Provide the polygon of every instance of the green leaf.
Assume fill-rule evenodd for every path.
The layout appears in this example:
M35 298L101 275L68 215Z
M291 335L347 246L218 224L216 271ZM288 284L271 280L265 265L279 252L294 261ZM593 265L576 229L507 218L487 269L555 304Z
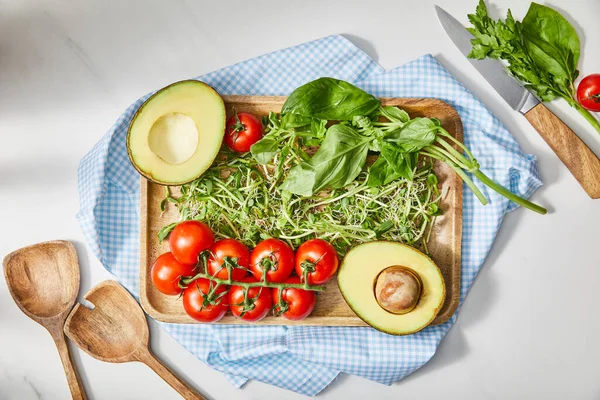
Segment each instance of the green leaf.
M381 108L381 114L391 121L394 122L400 122L405 123L409 121L410 117L407 112L394 106L386 106Z
M159 242L162 242L169 234L179 223L177 222L164 226L158 233L158 236Z
M265 136L260 140L252 145L250 150L253 156L259 164L266 164L270 162L279 150L279 141L276 140L268 136Z
M414 176L414 170L416 165L417 153L407 153L402 151L397 147L390 143L384 143L381 150L381 155L388 163L392 168L395 174L406 179L412 180Z
M374 187L385 185L401 177L388 162L385 158L380 156L370 168L369 171L369 177L367 183L368 186L373 188Z
M377 238L379 238L385 233L394 227L394 223L391 220L387 220L382 223L376 228L374 230L375 233Z
M327 130L326 125L328 121L323 119L319 119L313 118L311 121L311 131L314 136L318 138L322 138L324 137Z
M312 118L292 113L283 113L281 119L281 128L287 130L295 128L303 127L311 124Z
M366 161L369 144L373 139L362 135L350 126L337 124L330 127L320 148L308 162L303 162L292 168L280 188L301 196L309 196L325 188L341 188L352 182L359 174Z
M396 146L398 151L405 153L410 153L418 151L434 142L437 136L437 132L441 126L439 120L434 119L417 117L404 125L404 126L389 133L384 138L385 143L392 143Z
M580 42L576 31L566 19L558 12L548 7L536 3L532 3L522 23L523 43L529 55L542 72L553 75L556 80L562 81L563 84L568 85L572 83L578 75L577 66L580 54Z
M380 103L378 98L366 92L347 82L332 78L324 77L310 82L298 88L292 92L284 104L282 110L282 114L297 114L301 116L329 120L349 120L354 116L363 115L367 115L379 107Z

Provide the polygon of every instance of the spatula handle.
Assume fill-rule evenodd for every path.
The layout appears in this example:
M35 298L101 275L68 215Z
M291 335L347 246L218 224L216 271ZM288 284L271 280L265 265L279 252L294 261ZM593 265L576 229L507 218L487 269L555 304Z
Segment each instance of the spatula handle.
M66 375L72 398L76 400L87 400L87 396L77 370L74 366L71 358L70 353L63 331L60 328L55 331L53 329L49 329L57 348Z
M541 103L540 103L525 114L526 118L553 150L591 198L594 199L600 198L600 160L582 140L561 120Z
M147 365L153 370L166 382L180 394L185 400L205 400L205 398L196 393L192 388L178 377L158 359L156 357L148 348L143 351L141 351L136 354L136 358Z

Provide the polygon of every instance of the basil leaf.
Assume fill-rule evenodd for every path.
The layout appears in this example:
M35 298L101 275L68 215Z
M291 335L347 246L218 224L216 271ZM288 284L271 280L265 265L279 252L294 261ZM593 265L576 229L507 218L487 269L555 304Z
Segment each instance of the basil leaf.
M563 85L569 87L578 76L577 65L580 54L580 42L576 31L566 19L558 12L548 7L533 2L522 22L523 43L529 55L537 66L544 72L550 74Z
M384 157L380 156L373 165L369 168L369 177L367 183L368 187L375 187L385 185L401 177L388 162Z
M407 179L412 180L414 176L414 172L418 153L409 153L403 152L397 147L390 143L385 142L382 146L381 155L388 163L398 177L403 177Z
M393 143L397 148L397 150L403 153L411 153L416 152L429 145L435 141L440 124L439 120L434 119L417 117L398 129L393 130L384 137L384 141L387 143Z
M262 164L266 164L270 162L279 150L279 141L267 136L252 145L250 149L251 153L258 163Z
M282 114L297 114L302 116L328 120L350 120L353 116L364 115L368 115L379 107L380 103L378 98L366 92L347 82L332 78L324 77L310 82L298 88L292 92L284 104L282 110Z
M328 121L323 119L315 119L314 117L311 121L311 130L312 134L318 138L322 138L324 137L327 130L326 125Z
M282 114L281 121L281 128L287 130L295 128L303 127L311 124L312 118L304 116L297 114L290 113Z
M409 121L410 117L407 112L394 106L386 106L381 108L381 114L391 121L394 122L400 122L405 123Z
M297 165L290 170L286 179L280 187L281 190L285 190L298 195L309 196L325 188L341 188L352 182L359 174L366 161L369 144L373 139L362 135L350 126L337 124L330 127L320 148L308 162L303 162Z

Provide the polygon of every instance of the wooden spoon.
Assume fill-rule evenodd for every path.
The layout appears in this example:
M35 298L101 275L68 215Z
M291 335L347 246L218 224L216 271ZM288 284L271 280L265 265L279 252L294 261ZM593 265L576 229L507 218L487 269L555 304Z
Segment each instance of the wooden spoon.
M87 399L83 385L77 372L73 365L63 331L65 320L75 301L79 291L80 283L79 265L76 251L72 243L65 241L50 241L22 248L6 256L3 262L5 275L9 290L18 307L29 317L46 328L53 338L57 347L67 378L72 397L76 399Z
M107 280L97 285L84 296L95 308L90 309L80 304L76 304L67 319L64 328L66 335L83 350L92 356L102 361L120 363L125 362L138 361L146 364L180 394L186 399L204 399L189 386L173 374L165 365L161 363L149 349L149 332L146 319L141 308L135 300L121 285L114 281Z

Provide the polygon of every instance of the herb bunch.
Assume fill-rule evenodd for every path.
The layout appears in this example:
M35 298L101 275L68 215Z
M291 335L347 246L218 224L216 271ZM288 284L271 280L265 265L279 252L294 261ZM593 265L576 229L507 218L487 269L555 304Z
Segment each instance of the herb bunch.
M600 133L600 122L577 102L574 82L579 74L577 67L580 54L580 42L576 31L566 19L556 10L533 2L522 22L515 20L509 8L505 21L500 19L496 21L489 17L484 0L480 0L475 13L467 15L473 27L467 29L476 37L472 41L472 49L468 57L477 59L492 58L506 61L508 72L536 94L542 101L551 101L557 98L562 98L573 107Z

